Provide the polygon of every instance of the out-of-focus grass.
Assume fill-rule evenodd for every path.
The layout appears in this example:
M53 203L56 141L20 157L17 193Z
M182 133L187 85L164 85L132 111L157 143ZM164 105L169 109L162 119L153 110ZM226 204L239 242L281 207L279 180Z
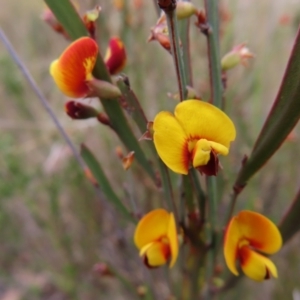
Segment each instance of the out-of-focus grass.
M145 281L155 286L156 300L168 294L163 270L153 270L152 279L144 272L132 243L133 228L128 226L105 201L97 196L66 148L50 120L2 46L0 52L0 108L0 244L0 299L5 299L9 293L15 293L17 299L135 299L129 288L117 279L102 277L92 270L97 262L108 262L135 287ZM234 45L246 41L256 56L247 68L240 67L228 72L228 87L226 91L226 110L236 123L238 136L227 159L222 159L224 195L219 211L221 216L228 199L230 188L242 158L251 148L278 90L295 32L299 22L300 9L296 0L265 1L258 3L247 1L228 0L221 2L224 19L221 29L222 33L221 51L224 55ZM110 130L93 122L70 121L63 112L64 97L54 86L48 72L49 63L60 54L68 42L50 30L39 18L44 7L43 2L30 1L7 1L1 6L0 17L1 25L55 110L58 117L75 143L85 142L92 148L116 188L116 192L124 199L129 207L135 204L139 213L163 202L162 192L155 190L152 183L138 167L134 166L134 172L125 173L115 158L114 149L120 143ZM133 1L125 1L127 12L115 10L113 2L101 1L104 13L100 16L98 37L104 53L109 36L120 34L125 42L128 54L128 64L125 71L150 121L160 109L172 109L177 103L166 96L167 92L176 92L176 80L171 58L156 42L146 43L150 28L157 20L151 1L143 1L142 9L134 10ZM239 200L238 207L263 211L275 221L279 220L296 191L299 184L299 169L296 156L299 152L299 129L296 127L294 139L287 141L261 172L253 178ZM260 284L260 289L247 279L235 290L223 296L224 299L246 298L251 299L290 299L294 289L298 288L299 243L295 238L285 249L274 258L279 270L279 279ZM194 80L195 87L206 100L209 94L205 39L192 25L191 34ZM80 1L81 11L91 8L96 1ZM178 177L172 175L174 185L178 185ZM147 148L147 142L143 142L143 147Z

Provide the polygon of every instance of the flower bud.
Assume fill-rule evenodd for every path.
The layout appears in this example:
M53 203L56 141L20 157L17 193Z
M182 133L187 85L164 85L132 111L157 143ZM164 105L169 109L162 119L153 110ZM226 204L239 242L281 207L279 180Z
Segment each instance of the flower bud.
M139 139L139 141L146 140L152 140L153 138L153 122L148 122L147 125L147 130Z
M96 24L96 20L98 19L101 9L100 5L98 5L92 10L90 10L85 13L82 19L89 33L92 38L95 38Z
M179 1L177 2L176 11L176 15L178 20L179 20L183 19L188 18L197 13L197 9L194 5L193 3L184 1Z
M244 43L236 46L222 58L221 62L221 66L223 71L226 71L232 68L233 68L239 64L246 66L248 65L248 59L255 57L245 45Z
M69 38L66 32L63 27L58 21L52 11L47 7L46 7L43 12L41 16L42 20L44 21L56 32L63 35L66 39L70 39Z
M108 99L120 97L122 94L119 88L116 86L108 82L93 78L94 79L92 79L86 83L89 87L90 88L90 92L89 96L97 96L100 98L104 98Z
M97 120L104 125L110 126L111 128L111 125L109 117L104 113L100 112L97 116Z
M105 263L100 262L100 263L95 264L93 268L93 271L100 276L114 276L113 272L111 270L107 264Z
M128 170L133 162L134 158L134 153L135 155L134 151L129 152L124 158L123 156L122 163L124 170Z
M84 119L93 118L97 117L98 113L98 111L93 107L82 103L77 101L68 101L65 105L65 110L68 115L73 119Z
M98 186L98 183L91 171L88 167L85 167L84 172L86 177L94 186Z
M114 75L120 72L124 67L126 63L127 58L125 48L123 42L117 37L115 37L110 39L109 44L104 60L107 67L111 75Z

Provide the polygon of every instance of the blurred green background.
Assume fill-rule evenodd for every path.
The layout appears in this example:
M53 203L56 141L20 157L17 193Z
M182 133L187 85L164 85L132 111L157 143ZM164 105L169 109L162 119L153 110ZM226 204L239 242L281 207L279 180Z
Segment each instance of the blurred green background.
M168 281L174 284L179 277L168 278L164 269L148 272L139 261L138 254L132 243L133 226L128 226L111 205L96 195L92 186L85 177L62 138L2 44L0 43L0 267L0 300L118 299L139 299L134 290L146 284L154 288L154 299L169 299ZM255 1L220 0L221 26L221 54L225 54L236 44L246 42L255 57L247 67L239 66L228 72L228 86L226 92L226 111L233 119L237 128L237 140L233 143L229 157L222 160L224 192L219 210L221 216L228 201L231 187L243 155L249 153L272 104L279 87L300 19L300 6L297 0ZM153 207L161 204L163 195L137 165L126 173L115 155L115 147L121 145L116 136L107 128L94 121L73 121L65 115L63 106L66 99L54 85L48 71L49 65L62 51L70 43L54 32L40 19L45 6L44 1L28 1L3 0L1 4L0 25L37 82L63 126L76 145L84 142L93 150L118 193L129 207L134 202L138 212L144 212ZM171 110L177 103L166 94L177 92L175 74L171 56L155 42L147 43L150 27L154 26L157 19L153 1L140 0L130 1L83 1L78 1L81 14L99 4L103 7L98 22L98 41L103 54L110 36L119 35L124 41L128 56L128 63L124 71L129 77L133 89L139 99L150 121L160 109ZM276 222L280 220L296 192L300 183L299 152L299 128L296 128L280 149L260 173L253 178L239 200L238 205L240 209L247 208L262 212ZM274 258L280 277L258 284L245 279L233 290L216 299L300 299L300 243L298 234ZM206 38L193 26L193 18L191 24L191 51L193 63L193 80L195 89L206 100L209 96ZM103 262L115 270L115 276L100 275ZM193 1L198 8L203 7L203 1ZM97 99L89 102L98 107ZM147 150L147 141L142 146ZM178 183L175 175L172 182Z

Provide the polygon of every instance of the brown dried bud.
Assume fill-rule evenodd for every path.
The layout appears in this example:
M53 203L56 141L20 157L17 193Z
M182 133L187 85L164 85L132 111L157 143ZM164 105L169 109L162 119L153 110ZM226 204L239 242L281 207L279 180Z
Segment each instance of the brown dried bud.
M147 130L139 139L139 141L146 140L152 140L153 138L153 122L148 122L147 125Z
M98 112L97 119L98 121L103 124L111 127L110 119L109 118L105 113L101 112L99 114Z
M66 39L69 39L67 32L65 31L63 27L58 21L52 11L47 7L43 12L41 16L42 20L44 21L56 32L63 35Z
M86 177L94 186L98 186L98 183L91 171L88 167L85 167L84 172Z
M93 107L82 103L77 101L68 101L65 105L65 110L68 115L73 119L84 119L93 118L97 117L98 113L98 111Z
M167 12L170 11L174 10L176 7L176 0L158 0L158 6L163 10Z
M132 164L134 159L134 151L129 152L124 158L123 156L122 163L124 170L128 170Z
M93 270L97 275L104 276L114 276L114 275L107 264L105 263L98 263L94 265Z
M138 286L136 290L138 295L138 296L143 297L146 295L147 291L147 287L143 285L139 285L141 286Z
M118 146L115 148L115 152L117 156L121 159L125 158L124 157L123 151L121 147L122 146Z

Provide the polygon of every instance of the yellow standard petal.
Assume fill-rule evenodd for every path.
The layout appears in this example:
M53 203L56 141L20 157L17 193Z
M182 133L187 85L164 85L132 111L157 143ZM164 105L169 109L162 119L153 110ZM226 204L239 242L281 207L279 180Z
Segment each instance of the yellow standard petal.
M163 112L158 113L153 122L153 128L154 132L153 137L154 144L159 155L163 162L173 171L177 173L184 174L188 174L189 162L189 153L187 145L187 137L182 127L172 113L163 111Z
M162 209L155 209L144 216L139 222L136 228L134 236L134 242L138 249L142 249L145 246L167 235L169 220L169 214L166 210Z
M281 248L282 244L282 238L280 233L278 229L274 223L264 216L258 213L250 211L245 210L240 212L236 217L238 224L241 236L249 241L251 247L268 254L272 254L277 252Z
M222 111L216 107L208 103L203 101L195 100L191 99L182 102L177 105L175 109L175 116L188 136L189 139L204 139L221 144L227 148L229 148L230 142L234 140L236 135L235 127L233 123L229 117Z
M243 246L239 251L239 257L241 264L242 269L246 276L256 281L262 281L271 277L269 276L271 275L276 278L277 278L277 271L276 267L272 261L268 258L252 250L247 246Z
M173 213L170 213L169 221L168 226L167 236L169 243L171 259L170 264L170 269L174 265L177 259L179 250L178 238L177 233L175 219Z

